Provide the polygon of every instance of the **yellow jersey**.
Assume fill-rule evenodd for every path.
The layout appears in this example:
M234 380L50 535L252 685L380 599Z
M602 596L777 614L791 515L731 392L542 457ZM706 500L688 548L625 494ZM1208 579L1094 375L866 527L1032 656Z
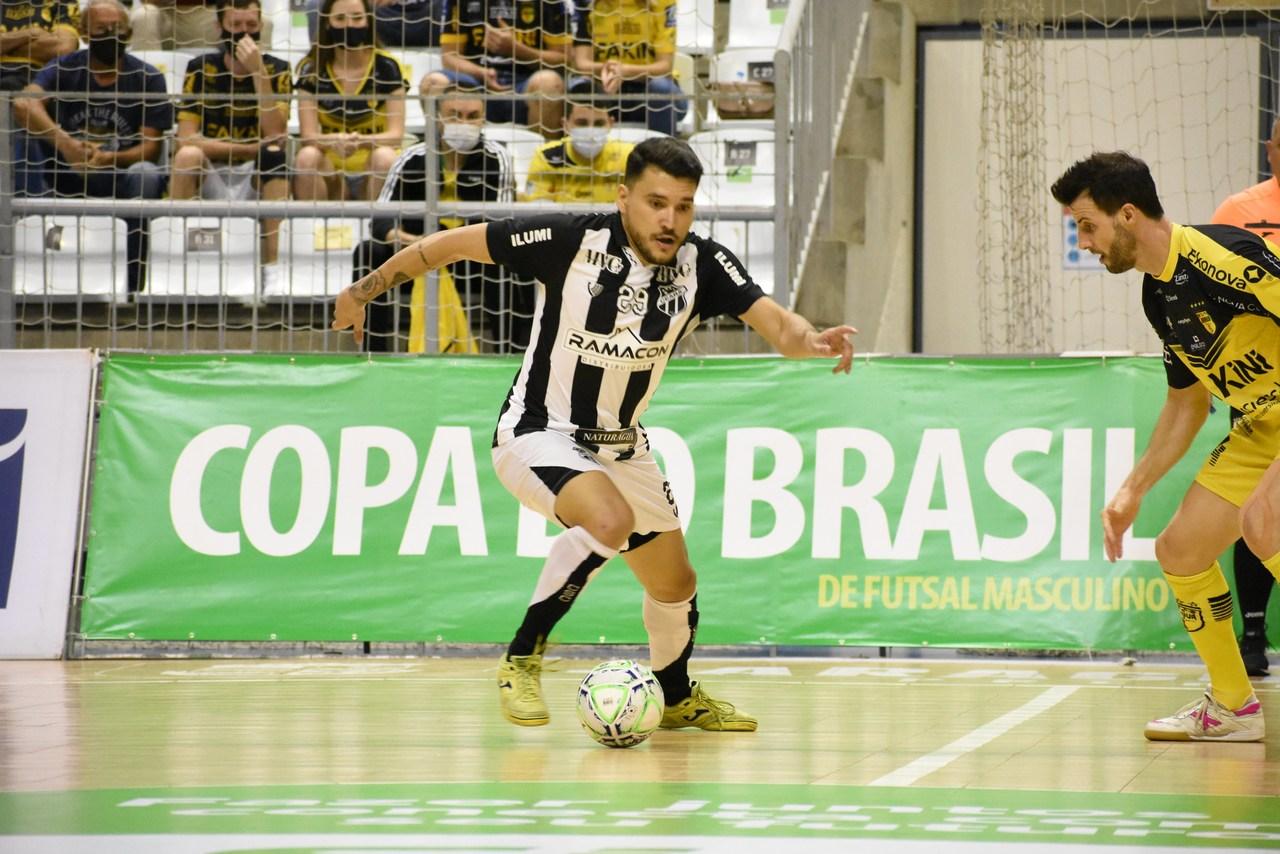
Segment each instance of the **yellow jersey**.
M623 181L627 159L634 145L630 143L609 139L599 155L593 160L582 159L574 152L568 138L544 144L537 150L531 164L522 200L549 200L557 202L609 203L616 199L618 185Z
M578 7L574 40L575 44L590 44L593 48L594 61L602 63L613 59L626 64L651 64L660 55L675 54L676 10L675 0L592 0L589 9Z

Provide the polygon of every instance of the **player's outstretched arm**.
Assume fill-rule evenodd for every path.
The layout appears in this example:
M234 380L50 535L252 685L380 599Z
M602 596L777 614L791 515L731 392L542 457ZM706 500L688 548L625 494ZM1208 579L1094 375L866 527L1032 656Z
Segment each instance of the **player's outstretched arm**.
M783 356L788 358L839 357L833 373L850 372L854 350L850 336L858 332L855 328L845 325L832 327L819 332L803 317L786 309L768 297L761 297L742 316L743 320Z
M487 224L483 223L439 231L421 238L398 252L384 264L343 290L336 299L334 319L330 327L335 330L351 328L357 345L362 344L365 306L382 293L427 272L466 259L488 264L493 262L487 246Z
M1203 385L1196 383L1183 389L1170 388L1145 452L1115 494L1108 502L1102 513L1105 556L1113 562L1122 556L1123 536L1136 519L1143 497L1184 455L1207 418L1210 407L1210 395Z

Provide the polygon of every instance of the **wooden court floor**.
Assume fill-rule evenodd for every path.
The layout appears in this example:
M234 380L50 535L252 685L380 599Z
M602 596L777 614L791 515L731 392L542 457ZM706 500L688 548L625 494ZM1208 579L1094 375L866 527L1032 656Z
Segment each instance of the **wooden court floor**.
M0 852L344 852L582 852L897 851L1280 850L1280 677L1255 682L1272 721L1262 744L1156 744L1142 739L1142 723L1192 700L1203 684L1203 668L1182 664L976 659L695 659L693 670L713 695L731 700L761 719L758 733L660 732L638 748L614 751L594 744L579 728L572 709L576 683L595 660L562 659L543 679L554 720L543 729L512 728L498 714L493 659L110 660L0 663Z

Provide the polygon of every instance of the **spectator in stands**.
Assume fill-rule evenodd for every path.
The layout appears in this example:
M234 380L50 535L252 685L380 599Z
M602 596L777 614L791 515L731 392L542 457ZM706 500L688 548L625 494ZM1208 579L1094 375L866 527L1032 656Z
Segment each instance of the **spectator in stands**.
M543 145L533 158L522 200L549 200L557 202L612 203L616 200L618 186L623 182L626 161L633 144L608 138L613 125L608 104L600 86L585 77L571 87L566 101L564 122L566 137Z
M157 199L163 194L165 176L157 162L162 152L162 136L172 125L172 111L161 72L126 51L130 35L129 16L120 0L90 0L82 15L88 48L59 57L45 66L14 102L15 120L50 150L46 179L57 195ZM142 285L140 262L145 255L145 233L140 220L126 221L129 228L129 287L132 292Z
M21 90L31 83L36 72L48 62L77 50L79 45L80 12L78 2L60 2L53 0L29 0L20 4L3 2L0 17L0 90L14 92Z
M266 200L284 200L289 195L285 147L291 86L289 62L264 53L259 47L262 19L260 0L219 0L218 17L223 39L221 50L195 58L188 64L178 116L177 150L172 159L171 198L250 199L253 195ZM279 220L264 220L260 260L264 287L276 284Z
M440 26L447 13L449 0L373 0L374 26L380 43L386 47L398 49L435 47L439 44ZM309 36L314 45L318 39L321 0L307 0L306 11Z
M372 239L356 247L355 275L358 280L403 248L437 227L424 221L422 203L427 197L428 157L438 150L438 200L510 203L514 199L511 159L503 144L484 138L485 105L478 93L451 88L437 96L437 121L440 137L437 145L418 144L407 149L392 168L378 201L403 203L412 214L400 217L376 217L371 224ZM527 345L533 306L533 287L515 284L496 267L463 262L448 268L470 308L479 303L480 310L470 312L477 335L496 344L496 350L522 349ZM390 349L394 326L394 298L389 294L371 303L369 349ZM465 224L462 218L448 217L440 220L440 227L450 228Z
M219 48L220 36L218 4L201 0L139 0L134 6L131 16L134 35L132 43L135 51ZM269 21L264 20L260 29L263 41L271 44L271 26Z
M509 0L459 0L453 3L441 37L443 69L426 74L420 83L420 93L427 99L451 85L489 91L486 120L497 123L514 122L528 125L549 139L560 136L561 108L558 97L564 92L563 69L567 66L571 42L568 17L563 0L523 0L514 4ZM504 93L527 96L519 98L492 97Z
M294 197L305 200L334 200L350 197L376 199L405 136L404 101L407 84L400 62L378 47L368 0L325 0L321 10L320 40L298 64L296 89L303 94L298 106L300 133L303 145L296 155Z
M675 50L675 0L575 0L574 41L572 63L577 73L599 77L608 93L621 95L621 105L614 110L616 121L643 123L649 128L667 134L674 134L678 122L687 113L688 105L672 75Z
M36 72L48 62L77 50L79 46L80 12L78 2L58 2L54 0L31 0L22 4L3 2L0 17L0 91L18 92L30 84ZM43 181L43 167L39 162L39 151L25 132L15 130L13 151L15 191L25 195L41 195L47 190Z

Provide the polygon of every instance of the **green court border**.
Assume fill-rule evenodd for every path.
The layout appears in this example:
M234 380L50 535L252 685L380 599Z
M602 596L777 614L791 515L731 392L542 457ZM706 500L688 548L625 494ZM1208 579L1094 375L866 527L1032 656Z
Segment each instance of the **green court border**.
M574 836L689 836L702 837L933 840L997 843L1025 842L1201 848L1280 848L1280 797L1147 794L1015 790L704 783L538 782L406 783L233 786L0 793L0 849L4 836L164 834L335 834L385 834L391 844L396 834L526 834Z

